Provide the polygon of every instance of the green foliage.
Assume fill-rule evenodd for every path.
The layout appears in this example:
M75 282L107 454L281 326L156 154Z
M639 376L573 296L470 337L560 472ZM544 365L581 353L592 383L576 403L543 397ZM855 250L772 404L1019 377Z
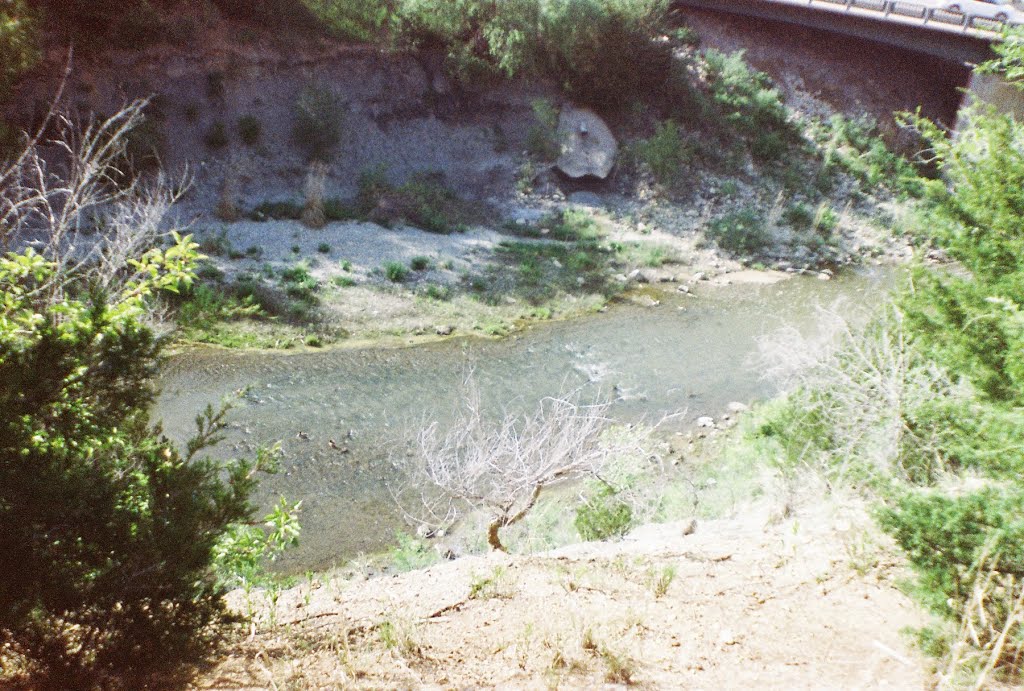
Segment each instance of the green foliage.
M576 509L574 524L581 538L586 541L603 540L624 535L633 527L633 514L631 506L620 499L614 489L607 485L602 485L597 492Z
M310 274L308 265L304 263L300 263L280 271L281 284L288 297L312 304L316 302L316 293L319 288L318 280Z
M391 562L394 569L398 572L404 572L416 570L428 567L440 561L440 557L436 551L429 548L427 544L405 533L397 533L396 538L398 545L391 550Z
M138 319L148 300L157 293L190 284L197 246L180 236L171 248L152 250L137 262L143 278L129 282L119 294L106 295L75 284L73 276L65 276L66 298L48 305L38 289L54 279L54 265L30 251L0 258L0 477L0 566L6 575L0 583L0 637L8 653L18 656L36 683L64 683L85 687L104 684L114 674L120 683L141 686L152 673L170 671L208 646L214 625L225 619L218 558L233 552L221 540L252 518L251 497L259 470L273 470L273 453L261 451L254 460L220 462L201 456L204 449L220 440L226 411L209 408L197 418L198 434L180 451L148 418L155 394L153 379L161 345Z
M713 104L718 110L723 121L734 132L751 140L753 156L763 161L777 160L799 140L800 136L794 124L789 121L788 113L780 94L766 74L752 69L746 62L742 51L727 54L714 50L707 50L704 56L707 79Z
M971 116L971 126L953 141L919 121L946 180L929 184L928 192L933 208L927 233L967 270L968 275L917 272L915 296L908 301L908 308L923 338L935 355L971 381L985 397L995 402L1020 405L1024 400L1024 321L1019 307L1024 301L1024 161L1020 151L1024 143L1024 128L1011 116L976 110Z
M531 126L527 135L526 148L529 155L541 161L555 161L561 154L561 147L558 140L557 130L559 121L559 110L547 99L539 99L532 102L532 107L537 123Z
M409 270L405 265L399 262L385 262L381 268L382 272L389 281L396 283L404 282L408 276Z
M677 123L672 120L666 120L658 125L656 132L650 138L638 140L634 145L634 151L637 158L651 173L661 185L671 185L677 181L682 170L691 160L693 156L692 148L684 139Z
M273 220L300 220L304 206L300 202L292 201L265 201L258 204L249 214L249 218L256 221Z
M262 125L256 116L246 115L239 118L238 123L238 131L241 141L248 146L254 146L259 142L262 135Z
M392 3L388 0L302 0L332 34L344 39L362 42L373 42L380 39L390 17Z
M339 96L328 86L321 84L309 84L301 91L294 106L294 120L292 132L293 139L306 155L308 159L313 161L330 162L334 157L341 143L345 116L345 108Z
M604 109L617 108L650 94L663 83L671 60L671 45L655 41L663 27L666 4L663 0L512 0L496 3L479 0L399 0L392 14L392 32L399 45L443 50L447 53L449 73L467 82L497 75L545 77L558 82L576 101Z
M745 256L755 255L765 250L771 243L771 237L763 218L758 212L752 209L744 209L724 216L712 222L706 230L707 238L715 242L721 249L736 255Z
M914 166L903 157L892 152L879 135L877 123L869 117L850 118L841 114L835 114L824 125L813 128L812 135L819 147L822 159L822 175L827 178L838 168L852 175L869 188L886 187L911 197L920 197L924 191L923 183Z
M388 226L395 223L404 222L429 232L444 234L460 231L465 228L464 222L473 217L471 205L459 198L444 182L443 174L435 172L419 172L403 185L395 186L390 183L383 168L376 168L360 174L355 212L361 217Z
M225 148L231 142L226 127L223 122L218 120L213 123L204 135L203 142L206 147L213 150L217 150Z
M430 268L431 264L429 257L423 256L415 256L410 261L410 268L414 271L424 271Z
M25 0L0 0L0 100L6 98L9 89L22 74L36 64L41 56L39 45L40 17Z
M962 616L978 574L977 568L984 553L988 562L997 562L1000 573L1014 576L1020 583L1024 583L1024 488L1018 486L1013 488L991 487L957 496L949 496L939 493L911 493L901 498L894 507L886 509L881 513L881 523L894 537L907 554L919 577L918 594L934 613L957 620Z

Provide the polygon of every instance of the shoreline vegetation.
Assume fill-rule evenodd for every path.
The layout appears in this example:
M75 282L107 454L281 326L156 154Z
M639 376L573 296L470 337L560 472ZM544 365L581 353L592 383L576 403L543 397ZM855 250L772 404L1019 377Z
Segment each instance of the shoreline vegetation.
M827 597L847 656L877 662L885 681L950 688L1013 687L1024 675L1024 278L1024 126L978 103L956 138L919 113L895 116L913 142L893 152L875 121L793 98L739 53L710 49L660 0L461 1L213 0L179 16L158 0L55 3L0 3L0 99L14 103L46 64L43 50L73 42L96 72L107 50L213 41L275 52L343 40L390 47L389 58L421 60L426 81L411 114L373 122L374 132L428 120L456 139L475 87L530 123L514 132L495 119L473 133L498 181L486 194L470 194L444 170L392 171L374 164L343 180L365 104L321 78L311 79L281 102L239 111L234 95L259 83L216 68L192 77L202 101L148 93L107 119L98 108L75 114L62 101L27 122L0 121L0 274L0 507L2 572L17 575L0 588L0 675L20 687L259 684L448 685L658 683L670 672L736 674L720 661L736 653L743 663L790 660L758 631L731 623L777 599ZM649 283L682 291L744 272L813 273L825 281L847 264L909 261L912 274L888 306L854 320L823 309L817 341L786 329L762 342L762 367L786 392L775 400L666 436L653 427L615 425L602 402L550 396L531 413L488 422L468 389L460 426L443 434L428 422L393 479L415 529L391 553L300 580L277 578L265 568L300 536L301 504L282 499L261 519L251 502L259 474L278 470L278 446L226 463L203 455L222 438L228 409L200 412L194 439L178 447L149 418L163 334L224 347L286 350L472 334L503 338L526 324L598 311L614 300L653 300ZM560 112L577 105L597 110L622 143L617 168L607 181L572 182L557 173ZM799 683L862 683L853 671L836 668L803 617L790 617L767 637L807 648ZM503 608L540 598L587 599L584 620L550 631ZM714 625L713 645L688 638L674 619L682 576L704 584L719 575L728 586L701 587L701 620L682 620L687 631ZM873 597L898 609L924 659L903 656L894 623L871 639L882 618L862 604ZM186 140L203 165L187 191L168 180L160 166ZM986 67L1019 87L1024 43L1011 36ZM456 525L492 556L463 559L445 540ZM194 236L169 231L174 206L198 218ZM367 574L415 570L455 560L398 580L402 593ZM507 100L509 84L539 84L529 103ZM255 172L238 164L242 150L280 165ZM442 643L469 637L474 659ZM682 640L700 654L678 661ZM71 77L64 83L75 97L87 92ZM269 34L280 17L288 18L277 41Z

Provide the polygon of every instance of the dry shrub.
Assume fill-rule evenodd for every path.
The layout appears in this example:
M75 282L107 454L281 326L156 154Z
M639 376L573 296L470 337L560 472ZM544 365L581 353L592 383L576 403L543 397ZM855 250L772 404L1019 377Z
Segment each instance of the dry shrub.
M950 654L947 668L941 679L940 688L962 688L964 670L973 670L974 678L969 687L976 691L987 688L993 680L993 673L997 670L1020 676L1024 662L1024 581L1010 573L1000 573L998 557L992 558L986 553L978 561L978 572L971 589L972 594L961 617L959 633Z
M391 486L393 495L409 519L421 524L436 526L449 525L459 517L475 510L483 510L489 514L488 543L494 550L506 551L498 532L521 521L534 506L545 488L583 477L596 475L616 452L615 444L606 443L604 432L609 427L608 403L583 404L577 393L543 399L532 414L508 414L493 423L484 414L479 389L467 379L462 408L448 431L442 434L437 423L427 426L415 439L413 452L395 460L401 481Z
M326 187L326 179L328 170L327 165L321 162L315 162L310 165L305 184L304 193L305 198L301 221L306 226L312 228L321 228L325 226L327 221L324 203L324 199Z

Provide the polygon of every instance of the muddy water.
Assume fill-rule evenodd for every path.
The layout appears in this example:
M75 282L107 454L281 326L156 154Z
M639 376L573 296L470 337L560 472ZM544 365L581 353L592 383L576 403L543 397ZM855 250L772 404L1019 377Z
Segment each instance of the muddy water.
M813 306L844 298L849 306L882 302L893 279L891 271L867 271L825 282L800 277L774 285L699 286L695 298L666 289L653 295L661 303L650 308L627 303L582 320L538 325L513 338L498 342L462 339L404 348L343 349L297 353L245 353L199 348L173 357L165 369L156 414L172 437L182 440L191 432L195 413L205 405L246 389L232 414L228 438L216 452L222 455L250 453L258 444L281 439L285 453L282 473L263 482L259 502L269 506L280 495L303 502L303 544L281 566L287 570L322 569L389 544L401 523L384 484L389 467L387 457L404 431L420 427L426 419L443 421L451 416L466 369L471 368L491 409L530 410L541 397L574 387L616 398L611 411L618 419L659 418L664 414L683 411L681 423L705 414L718 415L729 401L751 401L774 393L750 363L758 337L786 323L813 330Z

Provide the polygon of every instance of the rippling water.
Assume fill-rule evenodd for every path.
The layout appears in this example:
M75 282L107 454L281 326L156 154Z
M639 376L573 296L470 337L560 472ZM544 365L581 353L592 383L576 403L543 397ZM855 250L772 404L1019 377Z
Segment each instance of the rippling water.
M268 506L280 495L304 500L302 545L281 564L286 570L323 569L363 552L378 551L390 542L401 523L382 481L388 470L387 456L403 433L428 421L450 419L465 372L471 367L491 410L532 410L541 397L576 387L616 399L611 412L622 421L686 411L681 421L720 412L729 401L750 401L774 394L750 364L758 337L786 323L813 330L814 305L845 298L848 305L868 305L883 302L894 277L891 271L878 270L846 275L828 283L805 277L767 286L699 286L696 299L666 289L655 308L624 304L585 319L537 325L513 338L495 342L468 338L403 348L339 349L297 353L250 353L201 348L173 356L165 368L156 414L172 437L183 440L192 432L194 415L206 405L248 388L233 412L227 440L215 451L221 456L249 453L257 444L282 440L285 454L282 473L264 481L258 501Z

